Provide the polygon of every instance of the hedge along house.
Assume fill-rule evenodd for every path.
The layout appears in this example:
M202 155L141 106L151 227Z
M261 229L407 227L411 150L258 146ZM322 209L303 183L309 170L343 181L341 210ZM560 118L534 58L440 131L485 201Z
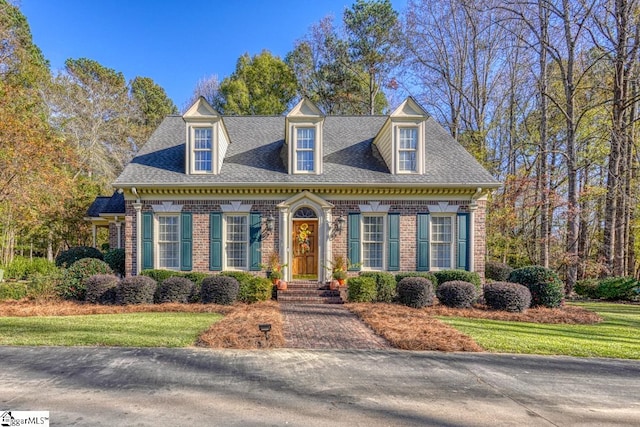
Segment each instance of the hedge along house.
M391 114L384 116L325 116L311 101L303 99L285 116L221 116L201 97L183 116L168 116L113 184L125 198L124 241L127 275L134 275L147 268L210 272L229 270L259 271L272 252L279 254L286 280L301 278L328 281L331 273L327 268L338 255L350 259L351 270L418 271L460 268L484 273L486 194L501 185L410 97Z

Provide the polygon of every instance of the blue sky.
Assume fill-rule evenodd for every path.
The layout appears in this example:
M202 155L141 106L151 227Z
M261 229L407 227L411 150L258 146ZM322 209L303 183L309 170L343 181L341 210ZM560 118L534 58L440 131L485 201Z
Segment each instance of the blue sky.
M138 76L150 77L165 89L177 106L181 108L200 78L216 73L221 79L233 72L238 57L246 52L252 55L266 49L281 57L291 50L296 40L304 36L310 26L326 15L333 15L339 23L344 9L351 6L356 0L247 0L243 1L185 0L20 0L18 4L22 12L26 16L36 43L50 62L53 71L63 68L65 59L86 57L123 73L128 80ZM406 6L406 0L392 0L395 9L402 14Z

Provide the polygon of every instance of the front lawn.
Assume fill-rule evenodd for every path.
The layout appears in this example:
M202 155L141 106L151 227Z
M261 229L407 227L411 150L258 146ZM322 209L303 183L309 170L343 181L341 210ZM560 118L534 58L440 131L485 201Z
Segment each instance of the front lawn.
M14 317L0 317L0 345L97 346L158 347L182 347L194 345L200 333L207 329L210 325L222 319L222 315L214 313L164 312L147 312L140 313L103 314L91 315Z
M635 359L640 359L640 305L634 305L603 303L577 303L573 305L596 312L605 320L600 323L588 325L531 323L455 317L439 317L439 319L471 337L486 350L494 352L565 355L583 357L605 357Z

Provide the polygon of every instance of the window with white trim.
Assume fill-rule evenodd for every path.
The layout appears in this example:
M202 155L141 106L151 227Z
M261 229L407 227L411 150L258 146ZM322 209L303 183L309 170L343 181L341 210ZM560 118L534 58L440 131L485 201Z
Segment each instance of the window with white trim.
M212 127L207 127L197 128L193 128L193 133L194 171L199 172L212 172Z
M244 270L248 268L248 254L249 240L248 215L225 215L226 227L226 231L225 235L226 243L226 267L230 269Z
M449 269L453 268L453 242L454 238L453 234L454 220L454 216L438 216L432 215L430 223L430 241L431 253L430 259L431 269L438 270Z
M418 133L418 127L400 127L398 130L398 172L417 172L417 155Z
M384 269L384 235L385 237L384 222L385 216L381 215L364 215L362 218L362 265L363 269L380 270Z
M158 248L158 267L162 269L179 269L180 265L180 217L176 215L162 215L158 217L158 238L157 242Z
M315 169L315 148L316 143L315 138L315 128L311 127L297 127L296 131L295 156L296 172L313 172Z

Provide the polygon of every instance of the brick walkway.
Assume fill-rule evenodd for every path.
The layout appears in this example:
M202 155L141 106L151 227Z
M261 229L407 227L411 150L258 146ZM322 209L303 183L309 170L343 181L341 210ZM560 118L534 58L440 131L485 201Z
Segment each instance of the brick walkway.
M387 349L392 348L383 338L378 336L352 313L342 306L326 304L322 305L302 304L280 304L280 308L284 322L284 334L287 347L292 348L317 349Z

